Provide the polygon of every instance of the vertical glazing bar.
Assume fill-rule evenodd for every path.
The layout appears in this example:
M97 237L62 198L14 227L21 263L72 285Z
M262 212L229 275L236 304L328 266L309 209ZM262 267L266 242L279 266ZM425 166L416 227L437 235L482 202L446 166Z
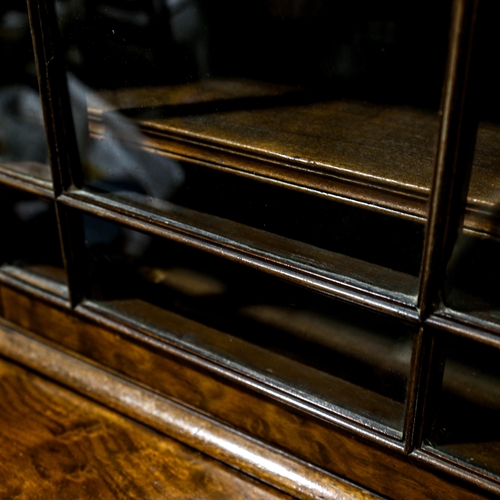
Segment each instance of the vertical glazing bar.
M53 0L27 0L27 4L42 102L46 127L50 159L56 196L74 184L78 184L81 169L68 88L65 67L64 54L57 24L57 19Z
M449 54L441 109L442 115L437 154L430 200L420 279L418 306L422 319L428 317L438 305L445 274L446 266L459 233L464 216L477 131L477 119L470 90L471 84L471 64L474 34L479 0L455 0L451 28Z
M424 428L427 424L423 416L432 413L433 404L441 386L442 380L442 350L437 349L435 336L427 324L423 324L414 342L409 390L404 431L405 445L405 452L409 453L420 445L424 432Z
M471 68L474 38L479 0L455 0L453 6L447 67L441 109L441 121L433 182L431 191L420 279L418 307L422 321L432 314L439 305L446 272L446 267L461 228L465 211L477 131L477 119L474 108L472 86L473 72ZM432 334L423 323L414 344L405 427L405 448L408 453L421 443L424 424L424 414L429 402L431 388L440 384L440 363Z
M82 228L77 224L73 224L64 209L57 202L57 197L72 185L80 185L81 168L72 115L71 104L66 77L64 56L57 23L54 0L27 0L27 4L40 89L51 166L56 200L55 206L63 257L66 269L71 302L74 307L79 301L83 293L83 281L80 269L84 250L84 238Z

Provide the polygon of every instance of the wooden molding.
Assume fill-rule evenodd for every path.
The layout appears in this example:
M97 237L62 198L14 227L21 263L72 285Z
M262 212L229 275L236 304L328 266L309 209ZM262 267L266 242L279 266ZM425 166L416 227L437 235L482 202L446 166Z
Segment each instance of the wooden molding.
M201 359L183 354L160 340L128 327L91 315L82 307L70 312L65 306L48 304L44 298L38 299L3 286L0 290L6 319L24 329L23 335L33 337L31 332L35 332L56 345L116 373L171 400L175 400L243 433L251 436L303 461L391 498L468 500L484 498L485 491L498 493L498 485L470 475L459 467L435 460L422 453L405 456L403 452L387 447L387 443L364 437L357 431L345 429L320 417L312 415L264 393L247 381L231 378L224 370L211 368ZM29 349L19 349L19 356L30 356ZM11 325L9 331L20 329ZM5 351L0 345L0 352Z
M0 354L30 368L90 398L195 448L282 491L301 499L374 499L380 497L279 451L222 424L107 371L29 336L18 327L0 319Z

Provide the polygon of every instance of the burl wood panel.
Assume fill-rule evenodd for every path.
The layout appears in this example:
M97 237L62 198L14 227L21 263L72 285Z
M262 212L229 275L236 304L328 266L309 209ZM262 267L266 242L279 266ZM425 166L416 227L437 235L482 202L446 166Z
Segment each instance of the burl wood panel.
M292 499L288 495L278 492L183 445L86 400L17 366L0 359L0 498L25 500L118 499L229 499Z
M103 328L79 316L49 305L6 287L1 287L6 319L53 340L73 350L146 384L166 396L175 398L192 406L294 455L391 498L400 499L478 499L484 497L457 484L457 480L445 474L430 472L413 460L341 431L332 425L289 407L203 367L173 354L139 333L134 340L130 335Z
M10 323L0 320L0 350L6 357L32 369L49 378L116 411L163 433L267 484L302 500L363 500L374 500L379 497L309 465L299 461L192 410L109 372L32 337L32 333L21 330Z

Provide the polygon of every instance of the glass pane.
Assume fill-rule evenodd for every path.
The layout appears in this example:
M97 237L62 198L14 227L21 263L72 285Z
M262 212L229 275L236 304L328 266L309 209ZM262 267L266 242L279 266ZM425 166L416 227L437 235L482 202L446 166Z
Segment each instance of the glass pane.
M31 279L29 275L34 274L52 281L60 285L65 285L66 281L59 240L56 218L52 201L43 199L27 194L0 186L0 233L2 237L0 248L0 271L25 281Z
M414 328L408 324L346 304L283 282L278 279L187 247L137 232L91 216L84 216L85 236L88 250L91 281L90 297L101 305L140 327L171 339L188 350L217 358L220 362L287 389L299 397L328 408L337 405L397 431L402 429Z
M34 58L25 1L8 0L0 4L0 62L3 68L0 74L0 173L20 174L47 181L52 180L48 162L48 154Z
M491 65L491 60L500 52L500 37L495 22L500 14L500 5L493 1L486 1L481 4L479 20L479 46L477 51L479 79L476 95L479 124L463 232L456 243L448 271L447 288L444 300L446 306L489 322L500 323L500 294L497 287L500 282L500 195L500 98L498 92L500 77Z
M432 446L473 466L480 467L497 474L500 472L500 436L498 426L500 415L500 351L494 348L461 339L448 338L442 393L438 399L438 408L435 425L429 441Z
M439 119L438 109L446 56L451 2L396 2L384 0L342 3L319 0L208 1L202 0L131 1L95 0L76 10L74 2L59 2L60 25L64 40L86 189L130 201L128 194L148 208L151 198L179 205L200 232L208 226L201 213L238 223L230 225L234 240L247 227L259 230L247 233L254 249L271 233L299 242L290 258L308 258L315 248L346 257L328 268L345 280L367 283L384 294L399 293L404 301L413 302L416 291Z

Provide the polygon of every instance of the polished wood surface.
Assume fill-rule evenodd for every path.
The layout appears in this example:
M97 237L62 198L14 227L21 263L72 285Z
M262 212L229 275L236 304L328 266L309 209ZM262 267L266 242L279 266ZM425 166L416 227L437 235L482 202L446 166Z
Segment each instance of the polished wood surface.
M90 106L91 133L100 138L104 132L101 119L102 113L111 110L119 110L136 119L145 138L140 146L163 154L167 153L189 161L198 161L212 168L229 169L270 182L285 182L296 188L314 189L318 194L334 196L350 202L368 204L373 209L384 209L398 215L422 220L426 217L438 137L439 113L409 107L383 106L361 102L314 98L289 88L252 81L208 80L182 86L147 89L142 88L103 92L100 96L103 100ZM496 223L491 223L495 206L499 202L500 181L497 146L500 129L497 124L483 123L480 128L470 191L466 229L497 235Z
M1 292L6 317L13 322L35 332L139 382L166 396L178 400L261 440L328 471L372 489L390 498L425 499L483 499L484 494L472 491L446 472L449 468L442 466L434 472L428 470L426 459L420 455L407 457L393 445L391 451L377 444L381 437L363 438L357 437L339 422L330 424L325 419L306 412L286 401L276 393L267 393L254 381L249 386L243 378L231 376L230 372L182 353L157 340L108 320L109 328L97 325L93 320L83 318L81 314L92 316L86 308L79 308L79 314L70 313L3 286ZM494 483L489 483L487 487L497 491ZM453 472L459 477L461 473L458 469Z
M25 335L6 323L0 323L0 350L8 357L13 359L98 401L197 449L271 485L276 486L302 500L322 499L327 500L346 499L373 500L377 497L348 483L262 444L189 409L166 399L143 388Z
M387 295L376 301L377 291L364 283L341 285L342 274L326 285L318 254L312 255L313 272L305 274L292 254L289 268L283 259L234 251L234 239L224 247L214 238L203 240L201 227L168 231L169 218L152 223L129 204L123 212L117 204L107 208L95 201L74 199L75 189L84 186L75 136L66 75L65 46L60 40L54 0L27 0L51 163L53 183L23 174L23 166L0 167L0 183L54 200L69 294L39 274L34 278L14 272L0 272L0 283L7 284L0 300L0 311L17 323L27 325L31 332L5 328L4 347L11 357L94 398L150 425L162 426L157 408L140 403L170 399L170 408L191 407L187 413L219 425L219 432L245 433L285 452L289 460L305 461L394 498L482 498L500 494L500 477L425 447L426 430L435 418L429 401L441 389L440 358L431 347L437 336L428 330L429 321L437 318L431 298L443 291L438 278L431 287L423 281L420 289L428 292L417 310L412 304ZM239 180L273 190L279 203L282 191L338 205L340 218L352 210L382 216L428 234L423 277L444 275L448 259L434 259L441 245L452 247L458 211L456 205L446 202L468 189L464 167L473 151L471 128L476 122L462 107L473 93L467 79L476 69L468 60L469 45L460 43L474 27L475 15L463 15L456 37L451 36L449 55L464 63L463 71L448 71L443 92L444 113L351 101L248 81L206 81L201 84L171 87L173 99L163 97L164 88L139 89L144 95L116 105L92 107L91 133L100 141L116 107L137 123L146 139L118 138L144 150L185 162L186 172L203 172L204 178L240 176ZM272 385L272 377L259 379L237 364L233 366L164 337L144 322L138 325L125 316L82 300L85 296L84 239L78 219L82 212L190 245L257 268L274 275L288 271L297 285L312 286L334 296L386 313L410 317L422 327L413 348L403 436L390 436L354 415L322 411L308 391L296 398ZM499 236L498 123L481 125L465 224L466 230L482 237ZM252 446L232 446L236 439L217 441L217 430L207 439L206 426L187 425L177 437L237 467L245 463L245 471L263 480L288 482L272 466L260 468ZM470 318L447 316L456 333L481 342L499 328L482 318L478 330L470 327ZM429 57L415 58L398 43L407 62L392 69L399 79L408 63L423 76L430 73ZM145 386L121 391L104 375L86 378L87 368L93 363L92 373L116 371L112 378L117 383ZM475 4L488 4L479 0L453 0L454 14ZM32 331L55 341L53 347L32 348L38 341ZM303 486L313 471L287 484ZM448 24L444 18L437 23L444 41ZM439 151L450 153L436 155L437 128L442 129ZM179 430L184 418L174 418L170 430ZM417 30L412 43L424 55ZM310 221L323 212L310 205ZM489 50L481 50L489 67L493 58ZM372 249L363 229L364 240L356 246ZM483 27L485 33L494 32L494 22ZM375 89L378 84L368 77L366 85ZM354 17L363 19L366 13L353 11ZM416 95L422 87L412 78ZM381 233L369 237L374 241L384 239ZM56 356L65 346L71 352ZM420 11L433 13L429 4ZM125 79L107 87L116 89ZM231 218L232 202L225 217ZM384 224L372 224L379 232ZM82 355L86 360L68 361ZM286 53L295 55L286 43Z
M0 358L0 487L0 498L25 500L40 499L46 500L77 499L191 499L195 498L214 499L292 499L287 495L279 492L215 461L165 436L150 430Z

